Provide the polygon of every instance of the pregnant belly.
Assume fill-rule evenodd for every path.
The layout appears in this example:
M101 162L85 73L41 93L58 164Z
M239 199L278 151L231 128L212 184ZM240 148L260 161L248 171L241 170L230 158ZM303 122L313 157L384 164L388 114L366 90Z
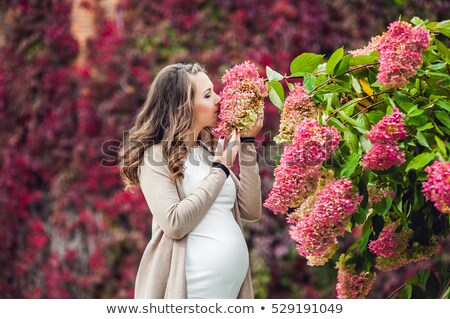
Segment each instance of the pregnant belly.
M186 262L186 274L188 286L188 293L190 298L236 298L243 281L247 272L249 264L248 249L241 230L230 214L229 218L220 218L219 222L214 214L208 213L200 224L188 236ZM225 214L222 212L217 212L217 214Z

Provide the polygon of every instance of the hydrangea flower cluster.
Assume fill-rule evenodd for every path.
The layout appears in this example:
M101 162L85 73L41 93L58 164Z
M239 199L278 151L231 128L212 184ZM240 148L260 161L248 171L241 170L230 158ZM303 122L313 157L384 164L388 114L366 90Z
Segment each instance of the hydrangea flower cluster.
M235 129L240 132L249 129L256 121L258 116L262 114L264 106L264 98L268 96L268 92L263 80L259 75L255 65L247 61L235 66L229 70L223 75L222 80L224 87L220 94L221 100L217 126L212 130L217 137L222 136L229 136L231 132Z
M296 83L294 88L286 99L282 110L280 125L280 133L273 140L278 143L290 142L294 137L297 125L305 118L314 118L317 114L314 104L308 93L302 84Z
M405 156L404 152L399 152L399 149L397 145L385 144L375 144L372 148L368 153L364 155L363 160L364 164L363 165L363 169L381 170L385 170L393 166L399 166L405 162Z
M280 164L274 171L275 179L272 190L264 204L265 207L271 210L276 214L279 213L283 214L287 212L290 207L299 207L307 197L315 192L320 174L319 167L324 161L330 158L340 141L341 137L338 131L334 127L322 126L315 120L311 119L304 119L297 127L296 134L291 145L286 146L285 151L281 159Z
M407 137L407 134L405 130L405 124L402 118L402 114L398 108L393 108L393 114L389 115L383 117L382 120L372 127L370 132L367 134L367 138L374 144L389 144L394 143L400 139L403 139Z
M364 56L369 55L374 51L376 50L376 47L382 38L382 35L377 35L379 36L372 37L370 43L369 41L368 45L361 49L358 49L351 51L348 52L354 56L352 57Z
M376 259L376 268L381 271L388 271L395 270L408 264L413 262L417 262L429 258L438 251L438 245L437 240L433 237L428 245L422 245L416 242L410 247L404 250L400 255L391 257L382 257L378 256Z
M450 162L446 162L444 163L437 159L432 165L424 169L428 174L428 180L422 183L423 187L423 192L427 199L434 202L435 207L443 213L450 214Z
M368 139L373 143L372 149L363 156L363 169L383 170L394 166L398 166L405 162L405 156L404 152L400 152L397 143L399 139L407 138L407 134L405 130L405 123L403 122L402 115L398 108L394 108L392 115L386 115L380 122L375 125L367 135Z
M365 271L357 272L354 264L350 264L346 265L345 262L347 259L346 255L342 254L340 258L335 267L338 269L338 281L336 286L337 294L338 299L361 299L366 297L372 286L376 278L376 275L377 274Z
M308 265L314 266L323 265L332 257L336 250L337 246L337 236L343 235L350 216L355 212L363 197L354 193L350 179L344 179L334 180L329 183L321 190L314 195L309 197L300 208L295 211L288 219L288 223L291 223L290 232L291 237L298 243L296 247L300 255L305 256L308 260Z
M398 224L393 223L383 228L377 240L373 240L369 243L368 247L371 252L378 256L383 257L396 257L402 254L408 246L408 242L413 232L411 229L403 229L397 233Z
M430 37L428 32L425 28L419 27L414 28L411 24L401 21L395 21L389 25L388 32L384 34L376 46L376 49L379 53L379 59L380 65L377 79L383 86L394 88L400 88L406 86L409 78L415 75L421 65L423 60L422 51L428 48L430 41Z

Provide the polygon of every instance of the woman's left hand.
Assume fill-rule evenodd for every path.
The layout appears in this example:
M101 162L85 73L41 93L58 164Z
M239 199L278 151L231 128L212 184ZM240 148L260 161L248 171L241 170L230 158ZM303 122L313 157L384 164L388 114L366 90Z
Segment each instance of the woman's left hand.
M261 114L262 115L259 115L256 121L252 127L251 127L246 131L241 132L240 136L243 137L256 137L256 136L263 126L264 116L264 109Z

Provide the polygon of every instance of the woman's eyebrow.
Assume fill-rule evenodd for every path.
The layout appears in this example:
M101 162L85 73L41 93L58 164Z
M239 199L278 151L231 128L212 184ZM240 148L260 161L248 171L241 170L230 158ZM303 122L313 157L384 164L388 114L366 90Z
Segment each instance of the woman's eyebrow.
M204 93L205 95L206 92L211 90L211 88L209 88L205 90Z

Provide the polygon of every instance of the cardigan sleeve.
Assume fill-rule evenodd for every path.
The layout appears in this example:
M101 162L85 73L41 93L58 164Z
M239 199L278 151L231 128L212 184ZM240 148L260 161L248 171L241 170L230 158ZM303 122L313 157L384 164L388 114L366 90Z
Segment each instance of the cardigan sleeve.
M151 147L151 151L149 155L144 156L143 162L139 168L139 174L140 186L155 221L159 225L166 236L175 239L181 239L194 229L199 223L218 196L227 177L224 171L220 168L212 168L211 173L206 177L202 183L193 193L181 200L175 184L170 178L170 174L167 165L162 157L161 151L156 147Z
M239 189L237 195L238 203L240 210L241 219L248 222L260 220L262 211L261 180L259 174L259 167L257 161L257 154L254 143L245 142L241 144L239 154L240 176Z

